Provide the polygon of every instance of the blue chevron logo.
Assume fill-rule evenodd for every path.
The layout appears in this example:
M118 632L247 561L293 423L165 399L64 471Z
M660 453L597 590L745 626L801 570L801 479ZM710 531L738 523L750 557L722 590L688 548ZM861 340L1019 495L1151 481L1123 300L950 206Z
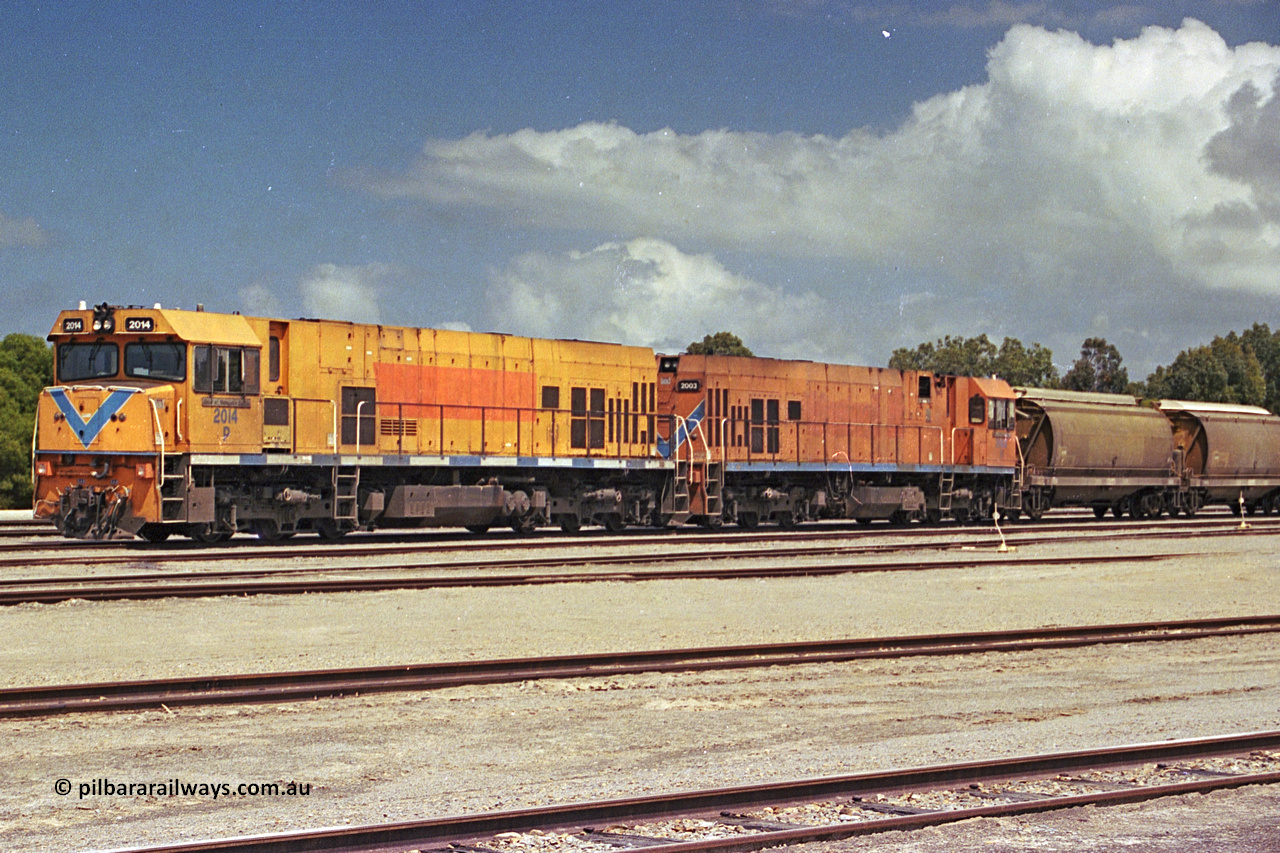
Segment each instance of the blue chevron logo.
M658 440L656 449L663 458L670 458L673 447L677 449L685 442L689 440L691 434L695 431L705 415L706 400L702 399L685 421L676 430L674 445L663 439Z
M133 394L139 393L139 389L114 389L102 402L96 412L86 422L69 398L64 388L51 388L48 392L83 446L88 449L109 421L124 405Z

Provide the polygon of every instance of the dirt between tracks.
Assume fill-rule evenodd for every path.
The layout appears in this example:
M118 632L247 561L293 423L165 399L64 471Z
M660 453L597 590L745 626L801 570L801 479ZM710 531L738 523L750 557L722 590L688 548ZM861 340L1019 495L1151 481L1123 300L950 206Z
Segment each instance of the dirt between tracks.
M1280 727L1280 638L1265 636L1188 642L752 670L555 681L230 708L191 708L0 722L0 849L81 850L354 823L370 823L578 800ZM587 584L539 587L18 607L0 611L0 675L11 685L668 647L1280 612L1280 569L1269 537L1177 543L1205 556L1108 565L971 569L782 580ZM1280 792L1274 787L1153 804L974 823L822 846L848 850L1195 849L1254 849L1275 831ZM252 786L308 784L306 794L254 797ZM106 793L104 782L152 786L144 792Z

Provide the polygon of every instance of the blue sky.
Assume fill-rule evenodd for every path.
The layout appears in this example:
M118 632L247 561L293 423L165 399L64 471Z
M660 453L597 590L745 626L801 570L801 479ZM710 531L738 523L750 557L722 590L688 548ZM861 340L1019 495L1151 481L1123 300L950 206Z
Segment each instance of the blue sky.
M1065 369L1086 336L1106 336L1140 376L1186 347L1259 320L1280 328L1280 4L1257 2L737 2L396 3L6 3L0 7L0 278L8 331L46 334L57 311L82 300L305 316L623 341L673 351L711 331L735 330L760 354L883 364L893 349L948 334L1012 336L1049 345Z

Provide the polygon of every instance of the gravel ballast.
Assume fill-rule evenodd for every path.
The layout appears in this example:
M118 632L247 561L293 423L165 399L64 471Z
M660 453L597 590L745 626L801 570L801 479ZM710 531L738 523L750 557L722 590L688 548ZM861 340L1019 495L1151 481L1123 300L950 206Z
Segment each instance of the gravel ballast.
M1280 727L1280 642L1266 635L1187 642L706 673L568 680L234 708L194 708L0 722L0 847L13 850L83 850L194 838L415 818L558 802ZM1280 576L1270 536L1178 542L1203 556L1092 566L995 567L777 580L573 584L523 588L18 606L0 611L0 670L6 686L633 649L1280 613ZM1004 846L949 847L982 830L963 825L906 836L841 842L848 849L1054 849L1039 817L989 823ZM79 786L97 779L147 783L175 779L197 783L301 782L312 786L305 797L79 795ZM1194 807L1166 805L1095 810L1141 824L1146 814ZM1061 824L1094 849L1108 836L1096 826ZM1280 793L1272 788L1239 793L1280 811ZM1249 837L1249 822L1215 806L1220 823ZM69 796L53 792L59 778L73 784ZM1093 547L1141 549L1133 542ZM1188 813L1178 825L1200 826Z

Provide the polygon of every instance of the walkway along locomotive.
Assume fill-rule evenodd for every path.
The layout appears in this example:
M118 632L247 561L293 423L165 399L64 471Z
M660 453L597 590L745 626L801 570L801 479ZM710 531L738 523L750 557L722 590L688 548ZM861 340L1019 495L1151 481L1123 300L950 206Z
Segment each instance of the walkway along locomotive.
M570 532L587 523L619 529L627 525L792 523L816 518L967 519L1020 508L1013 390L1003 381L798 361L716 356L662 355L644 347L306 319L285 320L172 309L85 305L60 314L48 338L55 344L55 383L40 398L33 448L34 511L71 537L98 538L135 534L156 542L174 533L214 542L244 530L271 539L307 530L332 538L358 528L507 525L521 531L553 523Z

